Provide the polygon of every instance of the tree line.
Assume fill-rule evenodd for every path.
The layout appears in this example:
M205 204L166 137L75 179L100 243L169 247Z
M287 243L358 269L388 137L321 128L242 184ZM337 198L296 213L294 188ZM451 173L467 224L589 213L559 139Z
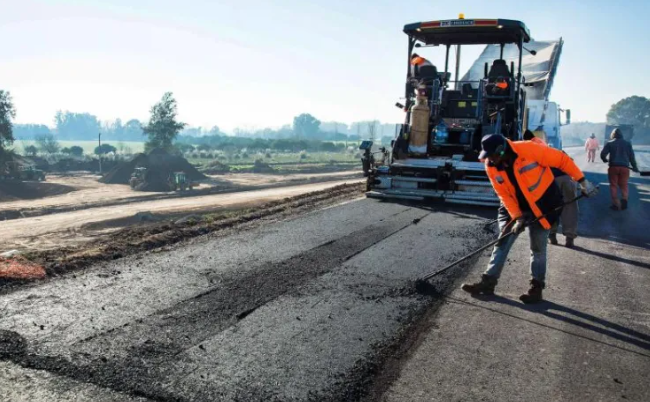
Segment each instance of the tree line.
M258 150L270 149L279 150L337 150L346 146L333 141L357 140L365 137L377 140L379 136L392 139L393 133L386 135L386 129L394 130L394 125L383 125L376 121L359 122L349 126L333 122L324 124L311 114L304 113L295 117L291 126L285 126L277 130L266 129L253 132L237 131L235 137L225 135L215 126L207 130L188 128L186 123L177 121L177 103L171 92L167 92L150 110L150 120L145 124L133 118L123 124L121 120L103 124L94 116L88 113L56 112L54 131L43 125L14 125L13 120L17 114L9 91L0 90L0 157L4 156L15 138L37 140L41 148L49 152L59 152L58 140L94 140L99 132L103 132L103 138L118 141L138 141L146 137L145 149L160 148L171 151L184 147L208 147L222 150L247 148ZM633 124L643 139L650 136L650 99L639 96L631 96L613 104L607 115L607 124ZM96 149L96 153L114 152L115 148L108 143L105 147ZM64 152L74 156L79 153L79 147L66 148ZM354 129L359 134L345 134ZM332 140L324 145L323 140ZM30 148L27 152L34 152L34 148Z

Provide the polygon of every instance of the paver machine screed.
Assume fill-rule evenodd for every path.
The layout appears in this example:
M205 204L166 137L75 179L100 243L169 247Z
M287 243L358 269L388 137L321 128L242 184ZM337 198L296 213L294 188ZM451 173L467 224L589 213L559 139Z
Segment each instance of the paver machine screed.
M526 123L526 96L521 66L524 44L530 41L530 34L525 24L519 21L499 19L464 19L461 14L459 19L415 23L406 25L404 31L408 37L408 69L404 105L396 104L406 111L405 121L392 144L392 151L386 164L372 169L368 177L366 196L380 198L393 198L417 200L440 199L447 202L477 205L497 206L499 202L486 175L483 163L478 160L483 135L500 133L512 140L521 140ZM490 45L501 45L501 58L485 64L483 77L474 81L459 81L460 49L465 45ZM410 63L415 50L427 47L443 47L446 51L443 71L432 64L415 67ZM518 64L513 61L509 64L503 59L503 48L513 43L519 51ZM450 51L453 47L456 55L456 71L453 82L449 71Z

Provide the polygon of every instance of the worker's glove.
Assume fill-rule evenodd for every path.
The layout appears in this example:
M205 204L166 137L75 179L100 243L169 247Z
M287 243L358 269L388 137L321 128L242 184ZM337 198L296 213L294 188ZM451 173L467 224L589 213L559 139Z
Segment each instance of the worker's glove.
M522 217L522 218L517 219L511 230L511 232L517 235L521 233L525 230L526 223L526 219Z
M580 186L582 194L586 197L590 197L595 196L598 192L598 188L594 186L591 182L585 179L584 180L580 182Z

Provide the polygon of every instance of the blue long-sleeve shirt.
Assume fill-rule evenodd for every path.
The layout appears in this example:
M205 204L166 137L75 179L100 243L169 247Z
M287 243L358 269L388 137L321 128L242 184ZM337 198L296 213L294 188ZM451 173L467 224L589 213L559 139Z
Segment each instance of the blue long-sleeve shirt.
M633 149L631 143L621 138L617 138L606 143L600 155L601 159L606 163L609 162L610 167L614 166L627 167L632 166L633 169L638 170Z

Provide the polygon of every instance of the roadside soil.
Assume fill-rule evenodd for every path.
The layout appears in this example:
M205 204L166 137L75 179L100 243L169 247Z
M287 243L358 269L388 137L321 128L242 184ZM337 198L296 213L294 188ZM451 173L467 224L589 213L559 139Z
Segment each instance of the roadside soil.
M211 209L197 211L185 219L179 219L179 213L155 217L162 220L155 222L140 222L137 226L107 230L100 224L86 230L95 232L94 237L86 236L89 240L83 245L62 244L59 248L45 250L35 249L24 255L30 261L45 267L48 276L58 275L71 270L80 269L102 261L109 261L146 251L164 251L164 247L170 246L183 240L217 232L230 233L284 219L291 216L326 207L347 200L362 196L364 188L363 184L341 184L317 191L305 192L286 198L270 201L266 198L257 198L252 202L235 205L217 210ZM0 289L25 282L0 279Z
M41 216L10 220L0 222L0 252L15 249L22 251L37 251L73 247L95 239L101 240L106 233L130 224L142 225L139 220L131 219L138 213L154 214L154 219L163 219L167 216L182 216L209 211L215 212L232 209L241 209L316 191L320 191L347 183L360 183L358 179L289 186L283 185L273 188L189 197L181 197L133 202L127 204L90 208ZM100 222L107 222L103 226Z
M128 185L98 183L99 175L84 174L72 175L49 175L47 183L40 183L43 189L48 188L59 188L59 192L42 190L33 197L23 197L19 199L8 197L2 202L2 188L0 188L0 220L7 220L45 215L91 208L112 206L144 201L188 197L278 187L302 183L317 183L361 176L360 171L346 171L340 172L313 174L294 174L281 176L274 174L254 174L250 173L238 174L212 175L192 191L184 193L172 192L165 193L133 191ZM15 187L13 182L10 187Z
M0 184L0 203L7 203L20 204L28 200L57 196L69 193L77 189L73 186L59 183L31 181L27 182L13 181L2 181Z

